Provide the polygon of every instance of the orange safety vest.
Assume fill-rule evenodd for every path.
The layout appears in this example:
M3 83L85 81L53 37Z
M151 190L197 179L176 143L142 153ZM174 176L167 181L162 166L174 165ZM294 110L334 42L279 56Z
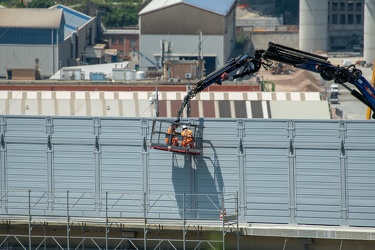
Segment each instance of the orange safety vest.
M166 144L170 144L169 143L170 134L176 134L175 128L173 131L172 128L173 127L169 127L167 131L166 137L165 140ZM173 136L172 137L172 145L174 146L178 145L178 138Z
M185 147L189 144L190 144L191 149L193 146L193 132L189 129L184 129L181 133L181 134L183 137L183 139L181 143L182 146Z

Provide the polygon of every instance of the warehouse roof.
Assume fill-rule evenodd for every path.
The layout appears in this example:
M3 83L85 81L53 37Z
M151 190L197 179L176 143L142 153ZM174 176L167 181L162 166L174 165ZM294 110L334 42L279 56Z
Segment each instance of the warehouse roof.
M139 15L145 14L151 12L168 7L182 3L184 4L193 6L202 9L222 15L226 15L230 10L232 8L236 1L234 0L204 0L206 1L198 0L169 0L167 1L153 0L144 8L139 12Z
M5 115L43 115L64 116L68 115L75 116L102 116L125 117L155 117L155 105L150 105L150 97L156 92L152 91L9 91L1 90L0 95L0 107L6 107L0 110ZM331 119L329 106L327 101L320 100L320 93L314 92L295 92L291 93L281 92L203 92L190 101L190 117L221 118L238 118L313 119ZM159 92L158 108L160 117L175 118L186 92L164 92ZM182 116L186 118L186 108Z
M70 8L60 4L51 7L50 9L55 9L62 10L64 14L65 19L64 32L64 38L68 37L70 34L81 27L93 17L91 17L85 14Z
M61 22L63 14L63 11L59 9L42 9L20 8L0 8L0 27L15 28L51 28L56 29L60 27Z

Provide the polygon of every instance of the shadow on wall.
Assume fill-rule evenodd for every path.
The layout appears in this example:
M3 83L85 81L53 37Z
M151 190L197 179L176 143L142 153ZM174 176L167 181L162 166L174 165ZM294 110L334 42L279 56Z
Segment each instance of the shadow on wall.
M218 157L214 148L210 142L205 142L205 144L210 145L211 149L214 153L212 157L185 155L183 163L177 161L176 155L173 156L172 161L172 180L175 192L176 200L181 218L217 220L219 217L222 206L222 194L224 189L222 176ZM208 162L210 166L207 165Z

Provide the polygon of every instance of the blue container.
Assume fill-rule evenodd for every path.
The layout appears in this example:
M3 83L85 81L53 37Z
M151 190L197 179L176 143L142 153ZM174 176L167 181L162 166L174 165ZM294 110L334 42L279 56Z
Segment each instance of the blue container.
M105 74L101 72L93 72L91 73L90 74L90 80L93 81L106 81Z

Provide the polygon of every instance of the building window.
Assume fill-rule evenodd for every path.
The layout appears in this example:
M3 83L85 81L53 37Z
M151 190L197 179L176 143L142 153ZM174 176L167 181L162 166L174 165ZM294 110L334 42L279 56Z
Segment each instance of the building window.
M355 23L354 22L354 19L352 14L348 14L348 22L346 23L351 24Z
M356 15L355 25L356 24L362 24L362 15Z
M346 17L345 19L345 14L340 14L340 24L345 24L346 22L345 23L346 19L345 21Z
M132 39L131 41L130 39L130 47L133 49L137 49L137 40Z
M333 14L332 17L332 24L337 24L338 22L337 14Z
M122 45L124 44L124 39L125 38L121 37L119 39L119 44Z
M332 2L332 11L338 11L338 2Z
M118 43L118 39L116 37L112 37L111 40L111 44L113 45L117 45Z
M342 1L340 3L340 11L345 11L345 3L346 2Z
M348 11L354 11L354 3L353 2L349 2L348 5Z
M356 3L356 11L362 12L363 11L362 7L362 3Z

